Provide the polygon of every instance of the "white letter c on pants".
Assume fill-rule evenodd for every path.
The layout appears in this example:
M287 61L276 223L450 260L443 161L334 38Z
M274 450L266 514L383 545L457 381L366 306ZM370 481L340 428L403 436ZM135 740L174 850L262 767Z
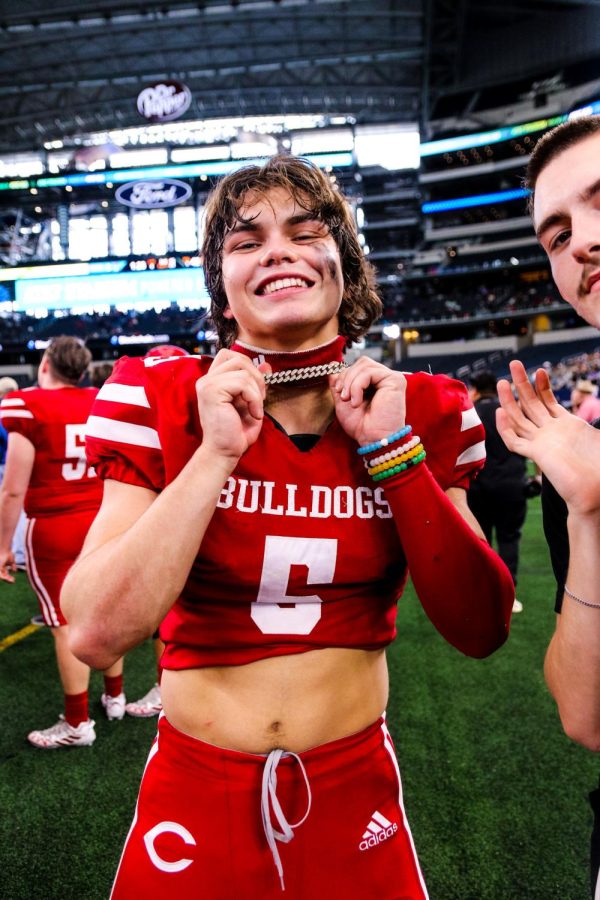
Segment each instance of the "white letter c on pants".
M157 853L154 846L154 842L157 837L164 833L173 833L177 835L188 845L196 846L196 842L192 835L188 830L178 823L165 821L158 824L144 835L144 842L149 856L152 862L159 870L170 873L180 872L187 868L193 861L192 859L184 858L171 862L162 859Z

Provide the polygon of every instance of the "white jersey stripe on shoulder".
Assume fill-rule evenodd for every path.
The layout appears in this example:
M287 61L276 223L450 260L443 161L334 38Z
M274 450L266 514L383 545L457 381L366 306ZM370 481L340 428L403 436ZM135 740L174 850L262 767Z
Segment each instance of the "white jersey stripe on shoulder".
M25 400L21 398L6 398L1 401L0 407L4 408L20 406L25 406Z
M10 410L0 409L0 417L3 418L13 417L28 418L34 418L33 414L29 411L25 410Z
M88 419L86 427L86 437L100 438L119 443L127 444L154 449L161 449L159 437L156 430L145 426L122 422L107 418L92 415Z
M152 356L143 358L143 363L145 367L152 367L166 363L179 363L183 360L196 359L202 359L202 355L190 355L183 356L174 356L170 357Z
M467 430L481 424L480 418L474 407L463 411L462 414L461 431Z
M128 385L116 383L105 383L101 388L97 396L97 400L102 400L122 403L140 407L151 408L143 386Z
M468 448L458 456L455 465L459 465L473 462L485 459L486 458L485 441L481 441L474 444Z

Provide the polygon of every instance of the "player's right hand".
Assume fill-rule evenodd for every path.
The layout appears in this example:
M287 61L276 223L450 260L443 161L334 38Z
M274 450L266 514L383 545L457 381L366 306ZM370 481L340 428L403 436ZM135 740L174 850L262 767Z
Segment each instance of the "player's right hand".
M15 579L14 574L17 570L14 554L11 550L6 552L0 552L0 581L6 581L4 582L14 583Z
M264 373L270 371L270 365L262 363L258 368L246 357L239 353L225 349L218 352L206 375L199 379L196 384L200 420L203 432L203 445L215 453L237 461L241 456L257 439L261 429L264 415L264 403L266 392Z
M498 381L498 394L501 406L496 415L498 431L508 448L534 461L566 502L571 512L586 515L600 513L600 478L598 472L598 460L600 456L600 432L562 407L556 399L551 389L547 372L541 368L536 372L534 385L531 384L522 362L512 360L510 367L514 387L517 393L518 403L514 396L509 382L505 380Z

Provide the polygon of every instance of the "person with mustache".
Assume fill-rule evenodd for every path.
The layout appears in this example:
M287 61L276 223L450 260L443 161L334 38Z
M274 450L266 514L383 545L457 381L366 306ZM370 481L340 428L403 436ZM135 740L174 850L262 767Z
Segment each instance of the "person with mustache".
M462 652L478 658L491 654L506 640L514 595L510 572L482 538L466 502L465 485L484 460L484 433L463 385L443 376L403 375L365 356L346 368L342 352L365 333L382 310L371 268L362 252L351 208L325 173L307 161L283 155L230 174L216 186L205 207L204 273L221 348L215 357L122 359L98 396L86 429L88 453L105 485L103 506L62 592L78 656L106 664L148 636L160 622L163 712L142 782L136 813L115 881L112 900L141 896L154 898L321 898L425 900L427 892L403 809L398 766L383 714L389 694L385 647L395 636L396 606L409 570L423 607L442 635Z
M600 432L586 421L561 407L554 397L546 370L538 369L532 386L521 362L512 361L510 368L519 403L514 398L509 383L504 380L497 385L501 408L497 415L498 429L509 449L533 460L543 472L544 526L557 583L556 627L547 651L544 668L546 681L555 700L565 732L569 737L596 752L600 751ZM589 116L565 122L541 137L527 165L526 184L530 191L529 206L536 234L548 257L555 282L563 298L591 325L600 328L600 116ZM591 862L592 896L600 900L600 790L589 794L595 816Z

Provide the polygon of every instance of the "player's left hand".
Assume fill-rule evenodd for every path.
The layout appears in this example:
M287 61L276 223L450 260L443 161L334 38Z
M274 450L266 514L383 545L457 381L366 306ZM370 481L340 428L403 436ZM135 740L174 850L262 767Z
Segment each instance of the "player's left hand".
M0 552L0 581L6 581L4 582L14 583L15 579L14 574L17 570L17 568L14 555L12 551Z
M335 404L336 415L345 432L360 444L365 444L382 439L404 427L405 423L405 411L406 379L401 373L393 370L365 356L360 358L351 366L339 374L330 378L330 384Z

